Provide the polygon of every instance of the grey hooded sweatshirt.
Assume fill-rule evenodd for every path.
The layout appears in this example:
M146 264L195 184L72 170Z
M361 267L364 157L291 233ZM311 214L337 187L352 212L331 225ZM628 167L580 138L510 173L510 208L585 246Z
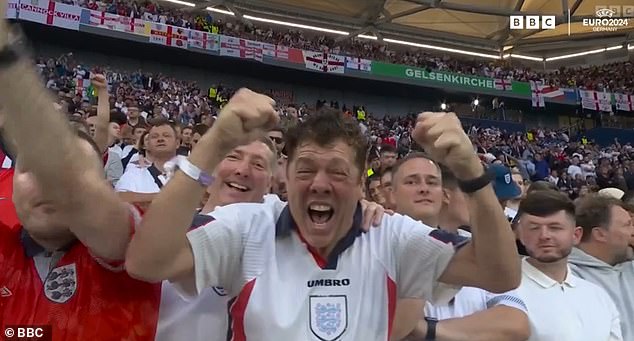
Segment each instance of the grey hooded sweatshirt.
M620 314L623 338L624 341L634 341L634 260L613 266L612 266L596 258L577 248L573 248L568 260L572 273L581 278L596 284L606 290L614 302Z

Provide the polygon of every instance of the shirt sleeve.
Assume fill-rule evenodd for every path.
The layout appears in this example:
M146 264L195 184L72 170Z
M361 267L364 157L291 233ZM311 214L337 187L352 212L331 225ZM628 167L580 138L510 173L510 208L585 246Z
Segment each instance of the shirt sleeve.
M195 293L184 293L188 295L194 294L198 295L206 288L220 286L230 292L234 292L234 287L240 287L239 279L242 266L243 240L246 233L244 228L237 217L226 216L218 217L215 211L214 216L215 220L210 222L187 233L187 237L193 254L194 264Z
M516 290L512 290L501 294L496 294L489 292L486 293L486 301L487 309L497 306L506 306L518 309L528 314L527 306Z
M447 267L454 254L454 248L451 244L447 244L435 239L429 235L434 230L427 226L409 219L404 219L401 228L394 227L396 246L395 250L396 254L399 298L422 298L435 305L447 304L453 298L460 288L442 283L438 280Z

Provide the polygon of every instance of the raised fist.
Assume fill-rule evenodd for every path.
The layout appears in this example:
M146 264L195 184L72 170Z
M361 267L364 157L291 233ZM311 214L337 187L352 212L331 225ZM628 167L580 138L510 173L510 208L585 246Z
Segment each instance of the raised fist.
M448 167L460 180L469 180L479 177L483 172L483 167L476 153L468 136L463 129L460 121L454 113L436 112L425 112L419 115L412 136L434 160Z
M107 81L104 75L101 74L97 74L91 77L91 85L93 85L93 87L99 91L107 90Z
M228 150L251 142L263 135L277 124L279 118L274 109L275 102L270 97L257 93L245 88L238 91L224 107L214 124L212 128L223 147Z

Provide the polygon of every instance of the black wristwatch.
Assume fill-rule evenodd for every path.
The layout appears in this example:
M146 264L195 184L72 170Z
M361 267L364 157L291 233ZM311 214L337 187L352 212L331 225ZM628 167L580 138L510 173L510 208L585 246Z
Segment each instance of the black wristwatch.
M16 62L20 59L20 55L10 46L12 45L6 45L5 47L0 50L0 69L5 68L10 66Z
M460 189L463 193L468 194L473 193L485 187L491 183L495 179L495 175L492 171L487 168L483 167L483 174L475 179L467 180L462 180L458 179L458 185Z
M436 340L436 329L438 321L438 319L429 317L425 317L425 321L427 322L427 332L424 340L432 341Z

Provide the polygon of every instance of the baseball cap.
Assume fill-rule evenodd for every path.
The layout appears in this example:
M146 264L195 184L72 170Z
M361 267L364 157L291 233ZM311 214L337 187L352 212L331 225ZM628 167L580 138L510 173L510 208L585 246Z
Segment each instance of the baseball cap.
M499 200L509 200L517 197L521 194L521 190L519 186L512 181L511 170L507 166L498 164L493 164L488 167L493 173L495 177L492 184L494 189L495 193Z

